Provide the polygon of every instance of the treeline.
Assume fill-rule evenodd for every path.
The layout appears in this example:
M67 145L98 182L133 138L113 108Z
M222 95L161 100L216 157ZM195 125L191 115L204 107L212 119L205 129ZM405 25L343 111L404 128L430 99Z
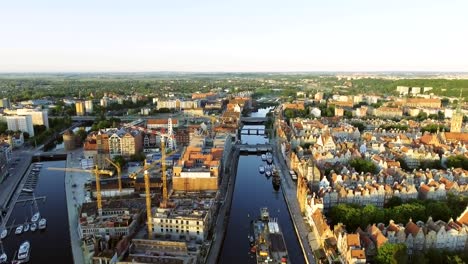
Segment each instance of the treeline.
M447 221L451 218L455 220L465 209L468 204L468 197L464 196L457 196L449 194L446 201L420 200L412 200L403 204L399 197L392 197L385 208L379 208L373 205L360 206L353 204L341 204L334 206L328 214L328 217L333 224L343 223L349 232L354 232L359 227L364 230L368 225L380 223L388 224L390 220L394 220L395 224L401 223L406 224L411 218L413 222L421 221L426 222L428 217L432 217L434 221L440 220Z

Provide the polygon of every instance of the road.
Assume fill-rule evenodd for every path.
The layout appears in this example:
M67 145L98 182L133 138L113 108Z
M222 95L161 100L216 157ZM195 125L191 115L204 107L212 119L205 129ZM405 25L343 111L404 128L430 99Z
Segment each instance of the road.
M293 222L296 232L298 238L303 251L306 262L311 264L316 262L313 254L313 250L319 249L319 245L317 242L316 235L305 221L300 211L299 206L296 195L297 191L296 184L292 180L289 174L289 169L280 153L279 148L280 144L276 144L276 140L272 140L272 145L276 145L278 147L273 149L275 163L279 169L280 176L282 180L281 189L282 187L283 194L287 203L291 218ZM313 234L313 239L309 241L308 237L309 233Z
M10 174L0 185L0 207L3 211L7 211L13 208L9 208L12 203L9 201L12 196L16 190L22 179L31 162L32 154L30 150L20 150L12 152L12 160L8 166L8 170ZM1 226L5 225L7 219L2 218L2 222L0 225Z

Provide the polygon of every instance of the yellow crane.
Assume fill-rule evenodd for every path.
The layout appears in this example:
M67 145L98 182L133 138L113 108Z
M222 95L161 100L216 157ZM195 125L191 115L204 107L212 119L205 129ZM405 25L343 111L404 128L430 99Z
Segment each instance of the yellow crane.
M49 167L48 170L60 171L75 172L86 172L91 173L95 175L96 185L96 192L97 204L98 212L99 216L102 216L102 198L101 193L100 176L101 174L113 176L113 172L109 170L100 170L97 165L95 168L90 170L79 169L75 168L63 168Z
M118 183L119 193L120 195L122 191L122 187L121 172L121 166L118 164L114 162L108 158L105 158L106 162L107 161L116 168L118 177Z
M172 156L175 152L174 151L167 155L166 155L165 150L164 138L161 138L161 151L162 155L160 159L154 161L150 164L144 161L144 174L145 188L146 204L147 218L148 238L152 238L153 234L152 213L152 209L150 187L150 178L149 169L157 164L158 161L160 161L162 166L161 173L162 171L163 190L161 207L165 207L167 204L167 196L168 198L167 189L166 164L166 156Z

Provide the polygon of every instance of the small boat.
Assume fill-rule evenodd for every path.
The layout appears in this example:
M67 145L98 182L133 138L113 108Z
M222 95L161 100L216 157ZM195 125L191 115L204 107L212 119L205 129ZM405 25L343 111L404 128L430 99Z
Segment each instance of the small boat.
M3 229L3 230L0 234L0 239L4 239L8 234L8 230L7 229Z
M30 228L32 232L36 231L37 229L37 224L36 223L32 223Z
M266 157L267 158L265 154L262 154L261 157L262 161L266 161Z
M41 213L37 212L32 216L31 221L33 222L37 222L40 218L40 214Z
M23 225L21 225L17 227L15 231L15 234L18 235L22 233L23 231Z
M39 221L39 225L38 226L40 230L44 229L46 228L46 224L47 222L45 218L43 218Z
M33 189L27 188L23 188L22 191L23 192L29 193L33 193Z
M265 167L261 165L260 167L259 165L259 172L261 173L265 173Z
M6 263L8 259L7 256L7 255L4 251L2 242L0 240L0 251L1 249L0 254L1 252L0 257L0 264Z
M6 263L8 259L6 253L2 253L0 256L0 264Z
M267 163L271 164L273 161L273 157L272 153L268 152L266 154L266 159Z
M29 260L29 257L30 245L29 241L24 241L20 246L18 253L18 260L27 261Z
M23 230L24 232L28 232L30 228L30 226L27 222L26 224L24 224Z
M265 172L266 176L270 177L272 174L270 170L266 170Z

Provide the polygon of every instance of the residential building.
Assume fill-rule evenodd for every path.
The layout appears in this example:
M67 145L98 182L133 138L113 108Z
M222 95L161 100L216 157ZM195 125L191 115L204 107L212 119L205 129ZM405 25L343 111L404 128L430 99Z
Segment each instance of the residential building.
M153 217L153 232L161 236L170 236L174 239L179 240L180 236L184 236L187 240L193 239L197 241L202 242L206 240L216 206L215 205L216 192L204 192L200 193L191 193L193 194L176 193L171 196L171 205L166 208L158 207Z
M45 110L40 110L25 108L19 108L21 109L17 109L17 115L21 116L25 116L27 115L31 116L33 125L43 125L47 128L49 128L48 112Z
M11 107L10 102L8 98L2 98L4 99L0 99L0 108L9 108Z
M75 103L76 115L79 116L84 116L85 112L85 103L82 101L76 101Z
M91 100L86 100L85 103L85 111L88 115L89 114L93 113L93 101Z
M394 118L395 117L402 117L403 113L401 109L399 108L385 107L382 107L374 109L374 115L378 117Z
M422 98L408 98L405 103L405 106L412 107L423 107L436 108L440 108L441 106L441 100L437 98L428 98L430 99Z
M34 131L32 117L31 115L20 116L18 115L16 116L7 116L6 118L7 122L8 130L14 131L18 131L27 132L30 136L34 136Z

